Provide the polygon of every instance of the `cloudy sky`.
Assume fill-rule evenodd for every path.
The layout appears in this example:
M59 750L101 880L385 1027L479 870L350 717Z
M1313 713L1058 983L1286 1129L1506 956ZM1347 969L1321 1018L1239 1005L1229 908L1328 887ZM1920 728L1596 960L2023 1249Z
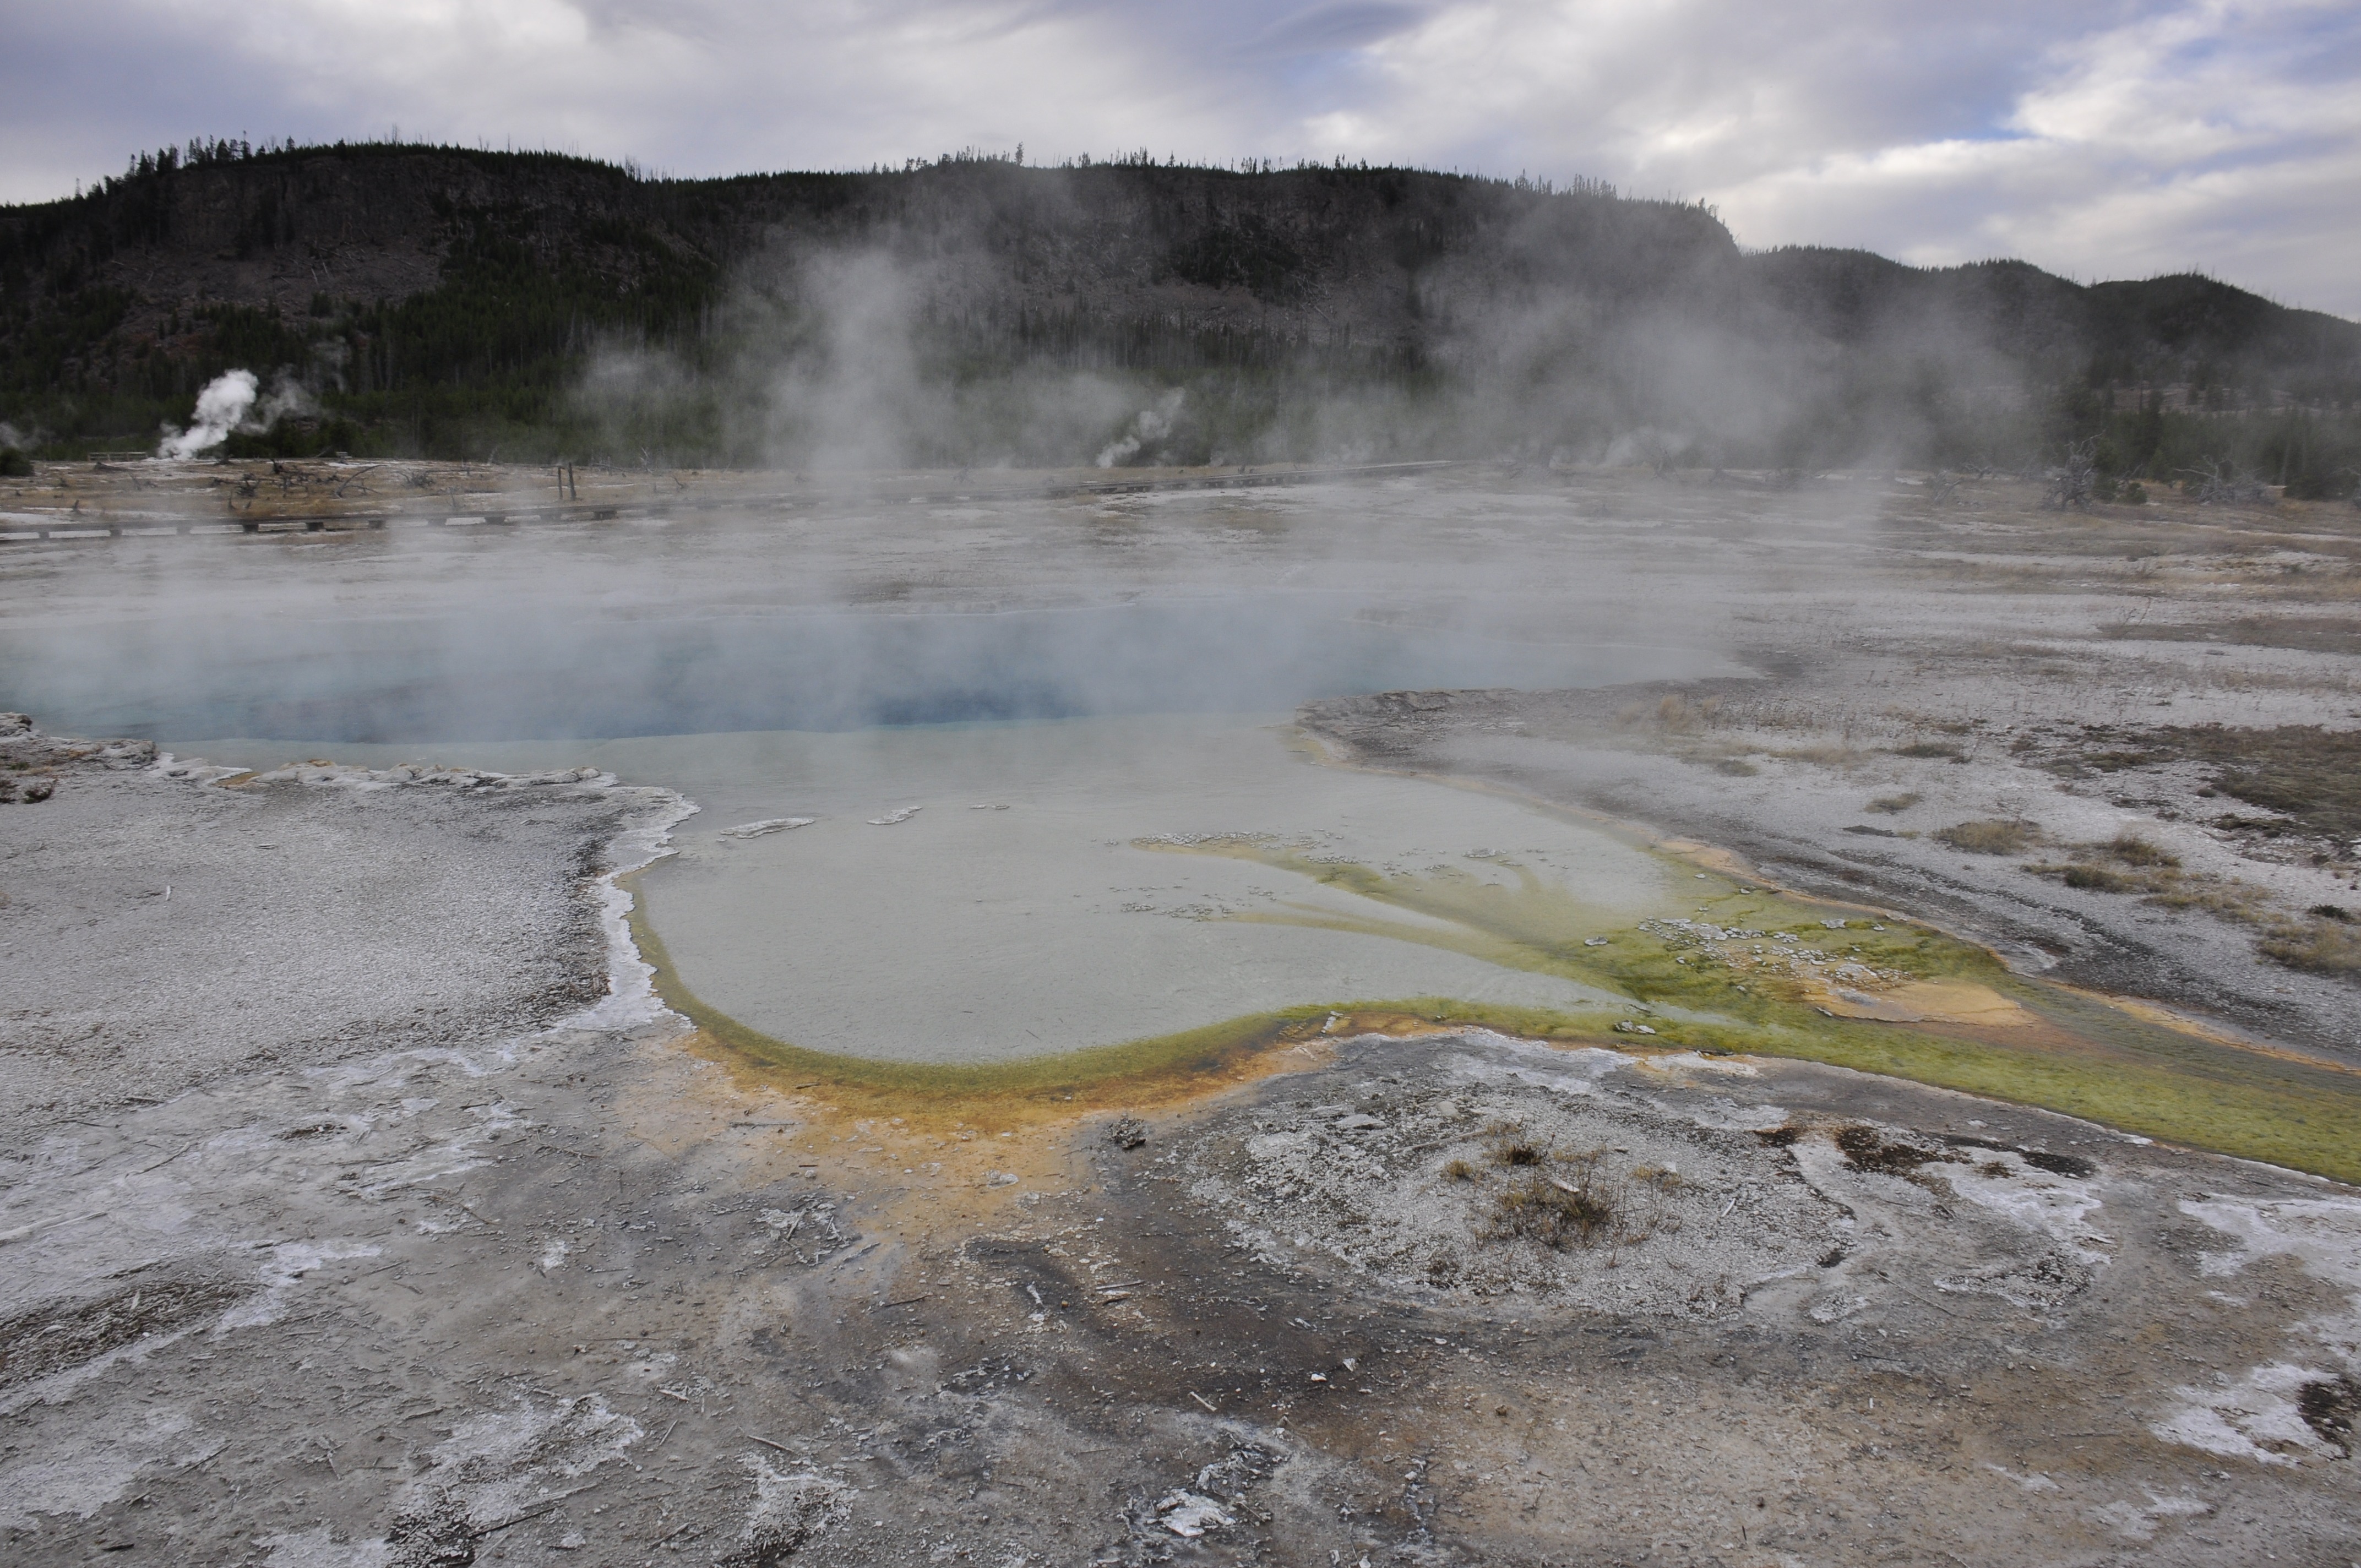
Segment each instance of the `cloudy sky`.
M1024 150L1035 163L1140 148L1192 159L1342 158L1514 175L1604 178L1629 193L1707 200L1750 247L1804 242L1864 247L1924 264L2012 254L2088 280L2198 268L2287 302L2361 318L2361 6L2356 0L1330 0L1323 4L1098 0L0 0L0 200L44 200L120 168L136 150L200 136L413 138L559 148L685 175L892 163L967 147Z

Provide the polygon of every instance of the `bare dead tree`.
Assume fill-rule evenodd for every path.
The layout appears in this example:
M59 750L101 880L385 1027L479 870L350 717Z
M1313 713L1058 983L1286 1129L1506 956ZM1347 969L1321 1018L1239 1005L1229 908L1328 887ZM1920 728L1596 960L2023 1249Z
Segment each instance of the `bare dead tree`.
M2228 461L2207 456L2194 467L2177 471L2188 477L2183 485L2184 492L2200 504L2218 504L2257 501L2267 499L2268 489L2261 478Z
M2096 498L2098 477L2096 460L2097 438L2090 438L2066 446L2063 463L2048 470L2044 506L2051 510L2088 510Z

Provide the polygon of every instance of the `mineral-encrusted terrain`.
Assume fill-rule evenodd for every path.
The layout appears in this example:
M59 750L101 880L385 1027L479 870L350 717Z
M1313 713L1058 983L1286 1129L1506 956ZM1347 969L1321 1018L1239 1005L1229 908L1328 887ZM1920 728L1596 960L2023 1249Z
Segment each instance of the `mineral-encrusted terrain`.
M633 998L603 883L679 806L599 777L505 778L309 765L248 777L18 732L0 825L11 1083L23 1097L0 1169L0 1540L13 1563L2344 1563L2361 1528L2361 1194L2317 1178L2136 1139L2048 1113L1792 1060L1525 1041L1464 1028L1300 1038L1201 1092L903 1100L760 1073ZM1989 939L2014 962L2195 1013L2226 1036L2350 1064L2353 981L2335 957L2354 871L2334 776L2304 764L2353 733L2353 651L2332 635L2352 590L2356 527L2327 508L2036 513L2001 486L1962 506L1608 479L1366 492L1418 547L1523 554L1558 614L1670 637L1671 619L1719 629L1759 681L1594 694L1417 693L1318 706L1305 725L1359 764L1447 770L1692 836L1785 884L1887 903ZM1087 502L1072 519L903 520L807 540L803 558L917 602L1006 588L1062 527L1095 532L1135 585L1378 571L1303 500ZM248 584L344 545L177 542L153 547L232 551ZM217 997L193 954L267 967ZM83 591L53 554L21 574ZM2214 730L2292 737L2223 753ZM316 845L311 873L263 847Z

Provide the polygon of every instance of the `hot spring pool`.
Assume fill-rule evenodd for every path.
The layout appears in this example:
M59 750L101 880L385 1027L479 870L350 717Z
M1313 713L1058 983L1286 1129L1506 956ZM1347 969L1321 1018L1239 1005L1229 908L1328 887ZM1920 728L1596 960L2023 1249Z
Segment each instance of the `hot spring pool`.
M1181 716L1113 718L824 733L769 732L599 742L562 752L637 779L660 775L705 807L674 832L678 852L638 879L646 914L678 977L702 1003L778 1041L830 1053L915 1061L995 1061L1167 1035L1295 1005L1438 996L1498 1005L1565 1009L1610 1000L1567 981L1499 967L1462 952L1370 933L1370 925L1421 926L1449 941L1449 925L1220 850L1271 844L1356 864L1511 886L1522 866L1601 932L1670 907L1680 894L1660 861L1601 830L1444 784L1323 766L1303 754L1280 717ZM735 838L732 827L804 817L809 825Z
M115 641L104 661L51 645L12 694L55 727L156 735L176 752L258 767L304 755L372 765L420 760L520 772L585 763L685 793L701 810L675 831L676 852L638 879L646 926L664 945L677 985L749 1030L810 1051L908 1062L995 1062L1165 1036L1295 1006L1425 998L1559 1011L1611 1003L1575 981L1499 965L1449 919L1364 897L1315 869L1347 864L1544 901L1566 940L1673 909L1683 895L1664 864L1600 828L1448 784L1323 765L1288 726L1291 705L1313 696L1390 688L1566 685L1727 672L1712 653L1394 627L1318 596L1271 595L1001 614L807 614L731 620L365 620L291 639L271 627L141 628L153 657ZM810 822L750 837L725 831L765 819Z

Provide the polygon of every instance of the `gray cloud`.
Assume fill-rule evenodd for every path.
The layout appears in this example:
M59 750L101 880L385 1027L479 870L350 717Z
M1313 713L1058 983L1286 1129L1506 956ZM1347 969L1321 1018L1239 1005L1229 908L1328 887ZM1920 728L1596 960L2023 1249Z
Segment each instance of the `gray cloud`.
M1253 39L1251 49L1282 53L1319 53L1363 48L1408 30L1428 20L1435 7L1429 6L1345 0L1336 4L1320 5L1283 16Z
M136 149L196 135L415 137L560 148L690 175L795 167L852 167L1022 141L1036 160L1139 148L1196 159L1331 157L1611 181L1630 191L1713 201L1746 244L1858 244L1925 263L2011 253L2087 278L2201 267L2293 302L2361 315L2361 277L2346 264L2361 229L2361 12L2343 0L2134 0L1935 7L1907 0L1807 0L1773 8L1734 0L1338 0L1281 11L1224 0L1182 8L1130 0L450 0L430 7L263 0L226 8L184 0L89 0L70 9L10 0L10 47L0 60L0 199L40 200L118 169Z

